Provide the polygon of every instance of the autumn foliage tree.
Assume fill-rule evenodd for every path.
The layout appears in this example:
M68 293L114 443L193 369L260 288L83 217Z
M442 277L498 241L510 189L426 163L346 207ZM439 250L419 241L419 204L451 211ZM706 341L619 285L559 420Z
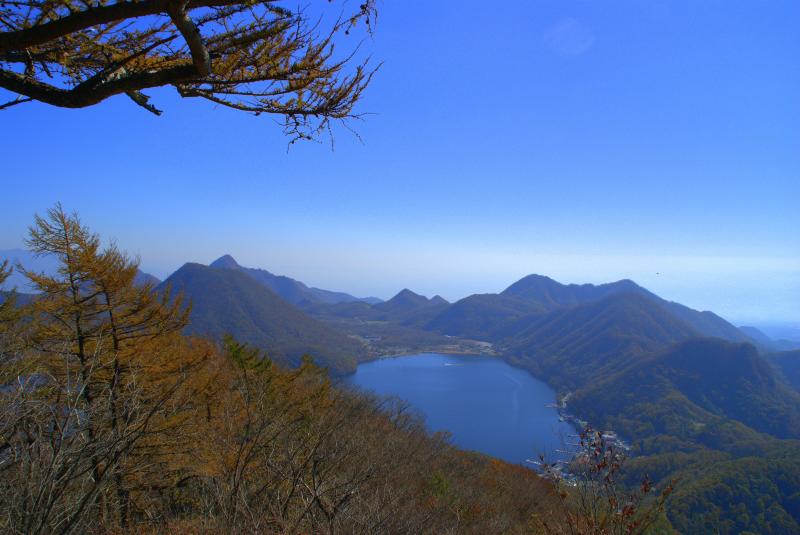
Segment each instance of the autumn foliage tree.
M26 310L30 344L27 352L5 364L13 365L14 379L6 386L3 412L7 458L2 459L4 495L12 499L3 502L9 529L26 533L85 532L87 520L101 518L105 524L125 527L131 512L131 493L136 491L142 472L170 473L161 459L181 450L173 442L184 417L182 399L202 359L185 350L178 332L186 324L187 312L179 301L154 294L151 286L135 286L136 264L112 246L101 251L99 237L88 230L75 215L68 215L58 206L31 226L28 244L34 253L56 256L60 265L55 276L23 270L39 294Z
M298 137L312 136L333 121L354 117L354 107L374 72L365 62L353 59L354 46L345 54L335 52L334 43L362 22L369 26L377 15L371 0L340 10L335 21L325 24L319 19L287 2L272 0L91 0L0 0L0 87L17 96L0 107L35 101L66 108L85 108L122 93L152 113L161 114L144 92L154 87L171 86L183 97L201 98L220 105L257 114L265 113L282 117L287 132Z
M15 296L13 292L8 292L0 296L0 358L4 358L10 348L10 340L12 320L17 316L15 309ZM0 263L0 289L2 289L4 284L10 276L13 269L7 260Z

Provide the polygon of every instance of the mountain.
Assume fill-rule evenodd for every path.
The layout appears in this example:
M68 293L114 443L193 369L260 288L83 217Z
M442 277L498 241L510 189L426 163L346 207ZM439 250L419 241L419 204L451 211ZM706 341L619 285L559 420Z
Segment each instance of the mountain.
M357 298L359 302L363 302L372 305L378 304L383 302L383 299L376 297L372 296L368 296L368 297Z
M375 310L383 313L400 314L412 311L421 308L427 307L431 305L431 300L408 289L403 289L393 297L387 301L378 304L374 306Z
M507 288L499 294L475 294L458 301L441 312L426 325L428 329L445 334L495 342L507 337L512 337L536 322L536 319L550 313L605 300L614 296L625 294L637 295L659 306L660 310L672 316L670 322L680 321L692 330L695 335L718 337L731 341L751 341L747 335L723 319L710 312L701 312L661 298L630 280L624 280L600 285L586 284L562 284L548 277L534 274L524 277Z
M182 292L192 307L187 333L206 335L219 339L225 334L231 334L238 340L258 347L266 351L271 358L293 365L297 364L302 355L309 354L320 364L335 372L352 371L359 360L365 356L365 350L360 343L312 318L296 307L285 301L242 269L216 268L199 264L187 263L157 287L157 291L164 291L169 287L174 292Z
M24 249L8 249L6 250L0 250L0 263L7 260L13 269L11 275L5 282L4 289L8 290L15 289L20 292L28 293L32 291L28 283L28 279L17 269L17 265L21 264L27 269L48 274L55 274L58 268L58 262L56 258L50 255L38 256Z
M211 263L210 267L221 269L237 270L245 273L274 292L288 302L297 305L308 305L320 303L331 304L362 301L372 304L382 302L376 297L358 298L343 292L337 292L310 287L301 282L285 276L275 275L266 270L254 268L249 268L239 265L231 255L226 254Z
M231 255L224 255L213 262L208 266L215 269L236 271L245 274L272 291L286 301L295 305L305 302L311 302L314 300L309 289L305 284L285 276L275 275L266 270L251 268L246 268L239 265Z
M8 298L12 297L16 306L22 306L30 304L36 299L37 294L33 294L25 293L14 291L8 291L0 290L0 304L4 303Z
M769 337L774 340L786 340L800 344L800 322L796 321L792 321L790 322L782 322L760 323L756 325L758 329Z
M767 360L775 366L780 372L789 385L800 392L800 350L793 350L774 353L767 355Z
M439 295L438 294L431 298L430 299L430 303L433 305L449 305L450 303L445 299Z
M704 336L720 338L728 341L737 342L753 342L748 336L733 325L712 312L708 311L698 311L685 306L679 303L667 301L653 294L650 294L660 302L674 315L685 322Z
M442 310L425 325L426 329L432 330L443 334L485 341L494 341L499 337L498 333L509 326L514 325L521 319L544 313L544 307L537 304L528 302L513 296L500 294L474 294L458 301Z
M728 322L711 312L694 310L678 303L667 301L627 279L599 285L585 284L580 285L572 284L565 285L541 275L529 275L508 287L502 294L537 303L547 310L578 305L622 293L637 293L656 301L678 318L703 335L733 341L750 341L747 335Z
M243 269L230 254L225 254L217 259L208 266L210 267L220 269Z
M613 294L634 292L649 293L632 281L624 280L600 285L586 284L581 285L573 284L564 285L546 276L532 274L521 279L504 290L501 295L512 296L526 301L538 303L546 310L567 307L601 299Z
M440 312L448 307L449 303L438 295L433 298L429 299L408 289L404 289L389 300L372 306L375 315L374 319L381 321L387 321L409 327L421 328Z
M764 333L756 327L748 326L740 326L739 329L741 331L749 337L754 341L758 343L766 346L771 344L775 342Z
M753 345L745 343L731 343L719 339L705 338L684 341L656 354L639 359L617 374L587 382L570 400L570 406L599 424L614 422L618 431L639 438L643 436L641 428L634 433L630 422L640 421L649 425L652 433L666 433L722 450L714 437L708 435L710 426L717 424L717 418L733 420L757 431L781 438L800 438L800 394L789 388Z
M494 330L495 344L511 362L529 370L563 392L569 389L568 410L600 429L612 429L629 441L634 452L627 469L629 483L636 484L645 473L662 481L679 478L678 491L668 501L667 514L671 524L683 533L740 532L798 533L800 520L800 398L796 389L800 379L800 354L776 354L763 357L753 344L758 333L740 330L711 312L701 312L663 299L629 281L600 285L562 285L546 277L532 276L517 282L501 294L538 305L550 312L520 318Z
M633 453L626 470L629 483L636 483L646 474L658 481L678 480L677 491L667 501L667 517L679 533L797 533L800 528L800 416L800 393L789 388L780 375L751 344L726 342L720 338L688 339L661 351L635 359L617 373L592 377L568 399L569 410L588 420L598 429L612 429L630 443Z
M697 331L676 317L659 303L640 293L621 293L591 302L552 312L526 321L524 327L501 342L501 346L513 361L520 364L559 387L575 388L597 377L604 377L621 369L635 359L666 347L672 344L699 335Z
M138 269L134 279L134 284L138 286L144 286L145 284L149 284L154 287L158 286L161 282L160 279L148 273L143 272Z
M372 305L363 301L356 301L354 302L345 302L333 304L322 303L304 306L303 310L307 313L315 317L333 317L347 319L353 319L361 321L367 321L376 320L377 314Z

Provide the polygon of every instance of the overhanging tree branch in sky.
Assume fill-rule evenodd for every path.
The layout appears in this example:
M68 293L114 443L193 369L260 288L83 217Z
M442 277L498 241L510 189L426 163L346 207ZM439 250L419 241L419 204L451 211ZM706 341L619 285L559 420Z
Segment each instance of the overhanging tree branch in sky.
M354 117L353 108L375 71L351 55L335 55L334 41L361 23L369 27L376 15L373 0L367 0L329 24L302 11L294 11L274 0L0 0L0 87L18 96L0 108L34 100L65 108L89 107L117 94L125 94L152 113L161 114L143 91L160 86L174 86L181 96L203 98L223 106L257 114L265 113L281 116L289 133L299 137L313 136L334 120Z

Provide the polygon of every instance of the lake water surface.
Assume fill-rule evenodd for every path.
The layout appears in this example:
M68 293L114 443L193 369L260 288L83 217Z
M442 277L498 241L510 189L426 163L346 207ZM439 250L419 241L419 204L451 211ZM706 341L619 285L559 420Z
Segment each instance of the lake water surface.
M455 445L463 449L476 450L513 463L524 463L526 459L537 459L540 453L547 455L548 459L565 458L554 450L564 448L564 442L575 442L568 437L576 432L569 423L560 421L557 409L545 405L555 403L555 393L551 388L528 373L493 357L428 354L413 355L381 359L361 364L355 373L347 378L347 383L380 395L396 396L406 400L426 417L426 426L432 431L449 430Z

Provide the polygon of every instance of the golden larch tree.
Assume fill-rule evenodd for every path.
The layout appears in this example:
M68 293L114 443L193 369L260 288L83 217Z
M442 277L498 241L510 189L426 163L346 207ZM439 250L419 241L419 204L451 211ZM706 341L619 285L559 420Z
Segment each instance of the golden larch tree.
M296 138L310 137L328 126L331 120L343 120L355 116L353 109L375 70L353 56L357 46L340 55L333 46L362 21L369 27L376 16L373 0L353 4L354 12L341 11L334 21L324 24L320 21L330 19L330 9L312 16L291 3L273 0L5 0L0 2L0 87L17 96L0 107L35 101L66 108L85 108L122 93L152 113L161 114L144 90L170 85L183 97L196 97L239 110L280 116L288 133ZM352 9L346 1L341 9Z

